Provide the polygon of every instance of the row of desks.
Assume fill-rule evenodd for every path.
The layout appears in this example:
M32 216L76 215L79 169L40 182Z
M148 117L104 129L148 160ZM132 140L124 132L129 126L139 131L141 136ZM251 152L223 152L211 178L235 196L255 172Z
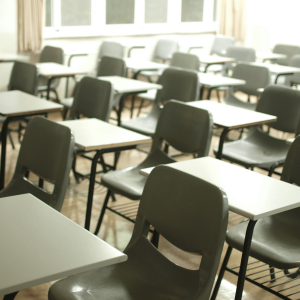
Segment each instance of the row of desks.
M180 168L186 172L190 172L223 188L228 195L230 209L254 221L260 218L296 207L300 205L300 195L299 188L253 172L248 171L209 157L171 165ZM76 145L83 150L96 150L91 169L91 177L89 189L85 228L89 229L93 198L94 182L97 160L102 153L119 151L133 148L138 144L150 142L150 138L95 119L60 122L74 131ZM25 116L60 110L63 106L17 91L1 92L0 105L0 114L8 118L2 131L1 174L5 173L5 145L8 123L15 117ZM186 104L210 110L214 120L214 124L223 128L227 133L230 129L246 127L276 121L276 117L208 101L189 102ZM2 291L0 286L0 292L7 293L23 288L72 274L81 270L88 270L81 265L76 270L75 266L72 270L58 272L55 276L52 274L41 278L38 272L32 274L37 277L21 285L5 286L8 282L4 280ZM1 201L5 214L9 209L8 203ZM246 188L252 180L256 185L256 189L250 189ZM127 259L117 254L116 262ZM290 193L289 201L281 194ZM106 265L113 263L114 259L106 261ZM41 235L31 228L27 230L33 230L34 234ZM1 258L0 264L4 264L7 258L3 262ZM219 155L222 149L219 144ZM1 179L4 185L4 179L1 175ZM10 282L16 282L10 277ZM101 266L97 263L93 267ZM4 96L10 97L8 101ZM100 246L94 245L95 249ZM147 171L143 170L146 175ZM23 273L19 275L25 276Z

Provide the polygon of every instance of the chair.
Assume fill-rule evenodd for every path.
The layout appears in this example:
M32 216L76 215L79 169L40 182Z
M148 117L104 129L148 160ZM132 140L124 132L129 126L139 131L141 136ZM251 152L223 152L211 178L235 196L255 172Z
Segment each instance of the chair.
M183 69L199 71L200 64L199 57L195 55L187 53L177 52L175 52L172 57L170 63L170 67L180 68ZM142 93L138 94L139 97L143 99L154 101L156 96L156 90L150 90L146 93ZM141 109L143 106L143 100L141 104L141 106L140 104L138 115L140 114ZM158 71L157 75L161 75L162 71Z
M224 76L228 76L228 72L233 70L236 64L237 63L242 62L255 62L256 58L256 53L254 49L252 48L240 46L230 46L227 48L226 55L227 57L234 58L236 59L236 63L229 63L224 64L221 73Z
M82 78L80 82L77 84L76 89L74 95L74 101L70 113L69 120L79 119L81 115L88 118L96 118L103 121L108 121L113 105L113 99L114 91L112 86L110 82L87 76ZM74 155L74 159L73 163L72 168L76 181L79 182L79 177L84 177L88 175L79 174L76 170L76 156L80 155L85 158L90 160L92 159L84 154L87 152L76 147L75 146ZM103 158L101 158L101 165L105 164ZM105 165L109 168L111 166Z
M215 37L211 48L210 55L212 55L216 54L220 56L226 56L226 52L227 48L234 45L235 41L236 40L232 37L229 37L220 35L216 35L216 37Z
M280 65L286 65L286 66L290 65L290 62L293 56L296 55L300 54L300 47L295 45L288 45L282 44L278 44L274 46L273 53L283 54L287 55L287 58L283 59L280 59L276 60L276 63Z
M117 42L113 41L103 41L99 49L98 55L98 59L101 60L102 57L105 56L111 56L121 58L123 58L124 54L124 46L121 44Z
M287 86L298 86L300 83L300 75L299 73L295 73L295 74L287 76L286 75L285 83L283 83ZM289 64L290 66L300 68L300 54L296 55L294 55L291 59Z
M62 49L57 47L47 46L45 46L42 51L40 58L40 63L47 62L52 62L60 64L63 64L64 60L64 53ZM40 75L39 78L38 89L38 93L41 93L47 91L48 83L48 78ZM58 78L51 81L51 83L50 90L55 93L56 99L57 100L59 100L58 93L57 95L56 89L60 81L60 79Z
M162 39L158 40L154 51L151 60L155 62L160 62L164 63L170 60L172 56L175 52L179 50L179 45L177 41L168 39ZM151 80L151 76L158 76L161 74L157 71L143 71L139 74L146 76L150 82L154 82Z
M257 103L250 103L250 96L253 95L259 97L260 95L259 89L263 89L267 87L271 82L271 75L269 70L267 67L259 66L243 63L238 63L234 69L231 77L234 78L244 80L246 81L246 85L235 87L230 88L225 98L224 103L230 105L242 108L251 110L255 110ZM240 91L248 95L248 102L244 102L238 99L233 93L237 91Z
M224 144L222 157L227 160L244 166L247 168L251 168L258 167L269 171L269 176L272 176L275 169L284 163L289 147L286 143L286 141L270 136L259 127L252 127L247 135L241 139L233 142L226 143ZM277 85L269 85L264 91L261 96L260 100L257 105L256 111L259 112L277 116L277 121L268 124L270 127L284 132L295 133L299 132L298 123L300 119L300 91L298 91L288 87ZM213 152L217 153L218 149L216 147Z
M121 122L121 126L127 129L143 134L153 136L155 132L156 125L161 111L160 105L166 100L176 99L184 102L193 101L198 99L199 87L199 82L198 75L196 72L179 69L167 68L169 69L165 69L158 83L164 87L157 92L155 100L151 111L145 116Z
M9 91L16 90L22 91L29 94L33 95L37 95L38 77L38 71L35 65L29 63L16 61L11 72L8 88ZM18 131L19 139L20 141L21 126L20 124L18 129L10 130L8 132L8 136L11 144L14 150L14 144L10 132L13 131ZM0 116L0 123L3 124L7 117ZM11 123L20 122L16 120Z
M97 77L102 76L118 76L125 77L126 75L126 65L124 60L120 58L107 56L103 56L98 66L97 72L96 75ZM73 97L69 97L71 98L67 98L60 100L60 103L64 105L64 118L65 120L68 111L72 106L74 99ZM75 94L76 88L76 86L75 86L73 94Z
M14 174L12 180L4 189L0 191L0 198L28 193L33 195L59 212L61 210L69 180L69 175L71 167L75 142L73 134L69 128L44 118L40 117L34 117L28 123L21 146ZM28 176L30 172L39 177L39 181L38 185L29 180ZM53 185L53 190L49 192L42 187L45 180ZM13 300L18 292L3 296L3 300Z
M300 208L295 208L282 213L277 214L267 217L258 220L255 226L250 249L250 256L270 266L269 272L271 280L267 280L267 275L263 277L264 284L260 283L248 275L245 280L252 279L252 283L257 285L273 293L282 299L291 299L287 296L279 293L278 290L284 289L285 293L298 292L289 290L288 284L273 289L271 283L285 283L285 279L288 281L293 281L294 286L300 283L295 281L297 276L299 276L300 258L299 252L300 244L299 232L300 220L299 221ZM228 270L227 265L233 247L242 252L248 222L243 222L230 228L227 233L226 240L229 246L226 255L227 263L225 259L211 300L215 300L225 270ZM289 149L283 169L281 180L291 184L295 184L300 186L300 175L299 171L300 167L300 137L297 137ZM287 277L281 275L279 271L275 272L274 268L282 270ZM288 269L299 268L291 274ZM262 277L263 275L258 274L254 277ZM276 278L285 278L278 281ZM256 263L255 267L260 267ZM265 266L264 270L268 271Z
M24 62L16 61L11 72L8 88L9 91L14 90L18 90L32 95L36 95L37 93L38 76L38 72L37 67L33 64L28 63Z
M227 48L234 45L235 41L236 40L232 37L229 37L221 35L216 35L214 39L211 47L210 54L211 55L227 56L226 53ZM220 72L222 69L222 65L212 65L208 67L209 70L213 72ZM207 66L204 66L203 70L205 70L205 67ZM196 47L191 47L194 48L198 48Z
M191 153L199 157L207 156L209 151L213 128L213 123L211 115L208 111L193 107L178 101L171 100L166 104L159 117L150 152L147 157L143 162L136 166L123 169L104 174L101 180L101 184L108 188L108 191L104 202L95 233L97 234L100 228L105 212L106 208L112 211L117 212L113 208L106 206L111 194L118 193L132 200L138 200L141 198L146 180L144 176L140 175L139 171L144 168L152 167L157 165L170 163L176 161L162 150L162 145L164 141L178 150L185 153ZM134 217L125 217L134 223ZM126 212L130 215L130 211Z
M48 300L84 299L112 299L137 300L169 299L180 300L195 299L200 300L209 298L222 251L228 220L228 201L224 192L219 188L196 177L166 166L159 166L153 170L148 179L143 193L135 227L130 241L124 252L129 257L126 262L69 277L53 284L49 291ZM158 251L150 242L147 237L150 225L154 226L168 241L183 251L191 252L203 256L198 270L188 270L173 263Z

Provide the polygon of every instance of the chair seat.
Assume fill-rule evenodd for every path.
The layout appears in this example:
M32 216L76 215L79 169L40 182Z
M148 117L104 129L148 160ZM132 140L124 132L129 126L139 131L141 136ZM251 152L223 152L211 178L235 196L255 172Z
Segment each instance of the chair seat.
M244 102L236 98L235 97L235 96L229 96L225 98L225 104L241 108L250 110L255 111L256 107L257 107L257 103L254 103ZM221 90L219 87L218 90ZM229 88L225 88L225 90L227 89Z
M68 98L65 98L60 100L60 102L63 106L64 104L64 107L71 108L73 104L74 98L72 97Z
M157 91L155 90L149 90L148 92L144 93L142 93L138 94L139 97L145 99L153 101L155 100Z
M149 248L150 241L145 238L138 240L136 247L132 247L127 250L128 260L119 264L69 277L54 284L50 289L48 297L49 300L97 300L115 299L130 300L151 300L156 299L189 300L193 299L197 289L198 283L194 275L197 270L188 270L180 267L165 259L162 254Z
M148 114L145 116L121 122L121 127L140 133L145 135L152 136L154 135L156 129L157 123L161 110L159 107L154 107L153 105L152 111Z
M276 220L276 215L271 217L267 217L259 220L255 226L251 244L250 255L251 256L270 265L279 269L289 269L297 267L300 267L300 255L299 251L300 247L300 231L295 227L292 231L293 226L285 226L288 224L277 219ZM229 229L227 233L226 240L229 245L241 251L242 251L248 222L243 222Z
M257 128L252 128L249 133L246 137L236 141L227 143L224 144L222 157L231 161L242 165L246 167L253 167L270 168L276 162L280 164L284 162L288 151L290 146L286 144L286 140L281 140L274 138L263 132ZM219 148L215 147L213 152L216 154Z
M142 169L155 166L162 164L166 164L174 162L174 160L168 156L159 149L157 150L149 154L147 158L140 164L136 166L123 169L107 173L102 176L101 183L109 189L116 193L119 193L130 199L135 200L140 200L147 178L139 174L139 171Z

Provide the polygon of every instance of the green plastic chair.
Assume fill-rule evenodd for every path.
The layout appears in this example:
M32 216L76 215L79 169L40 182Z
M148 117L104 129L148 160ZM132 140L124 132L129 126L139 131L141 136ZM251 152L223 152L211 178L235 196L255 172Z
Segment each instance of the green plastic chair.
M155 100L153 104L152 110L145 116L121 122L121 127L146 135L152 136L154 135L159 116L161 112L161 106L164 101L173 99L185 102L193 101L198 99L199 89L199 81L198 74L192 71L179 69L168 68L164 70L163 74L160 78L158 83L164 87L157 92Z
M239 164L248 168L258 167L269 171L269 176L272 176L275 169L283 164L290 147L285 140L280 139L270 136L267 132L263 132L260 126L255 127L251 127L247 135L241 139L233 142L229 142L224 144L222 157L227 160ZM260 100L257 105L256 110L258 112L277 116L277 121L268 124L270 127L284 132L295 133L299 133L300 107L300 91L288 87L277 85L269 85L264 91L261 96ZM218 149L214 147L214 153L216 154Z
M299 231L300 221L299 216L300 212L300 208L296 208L291 210L258 220L254 229L250 250L250 256L270 266L270 273L271 281L276 281L276 276L274 272L274 268L283 270L285 274L290 277L295 278L300 275L299 269L300 267L300 238ZM230 228L227 233L226 240L229 246L226 254L227 262L225 260L220 271L220 275L216 284L211 300L216 298L226 266L233 248L242 251L248 222L243 222ZM300 137L297 137L291 146L287 155L284 165L281 180L293 184L300 186ZM298 268L299 270L290 272L289 273L288 269ZM268 290L268 283L263 288ZM276 289L272 290L270 289L273 294ZM256 284L256 280L251 282ZM282 274L278 274L279 276L281 278ZM282 296L275 294L281 298ZM291 299L287 297L283 299ZM293 285L297 284L296 281Z
M132 237L124 252L129 257L126 262L69 277L53 284L49 291L48 300L80 299L82 300L93 299L151 300L156 299L189 300L208 300L213 285L223 246L228 220L228 201L226 195L220 188L191 175L166 166L158 166L151 173L147 181L141 200L136 223ZM183 251L200 255L202 259L198 270L188 270L173 263L158 251L147 238L151 224L171 243Z
M176 161L162 150L164 141L178 150L185 153L191 153L198 157L208 156L213 130L213 122L211 114L206 110L204 110L190 106L181 102L172 100L166 104L160 116L153 139L152 147L146 159L139 165L107 173L102 176L101 183L108 189L95 232L97 234L100 228L106 209L116 212L120 215L120 213L110 207L106 206L111 195L115 193L120 194L132 200L138 200L141 198L146 181L145 177L139 174L140 170L146 168L155 166L161 164L166 164ZM133 222L135 214L129 220ZM124 213L124 217L128 219Z

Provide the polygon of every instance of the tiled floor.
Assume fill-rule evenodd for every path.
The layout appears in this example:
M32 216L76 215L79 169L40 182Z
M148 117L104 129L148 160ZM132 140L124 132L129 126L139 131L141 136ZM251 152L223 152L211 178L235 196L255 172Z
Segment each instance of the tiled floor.
M88 185L88 180L83 180L80 184L76 184L72 174L70 177L70 184L67 191L62 211L62 213L77 223L83 226L84 222ZM133 224L110 212L106 212L99 236L113 246L121 250L125 248L131 236ZM177 249L162 238L160 241L159 250L171 260L187 268L194 269L198 269L200 258L196 256L185 253ZM32 299L47 300L47 292L51 284L50 282L45 284L20 291L16 298L26 300ZM225 300L234 298L237 278L233 275L226 273L217 298ZM135 165L142 161L146 157L145 153L135 150L122 152L118 164L118 168ZM275 296L246 282L243 300L263 299L267 300L272 299L280 299ZM96 184L93 211L92 216L91 229L94 229L100 212L102 202L106 192L106 188ZM8 143L7 164L7 181L11 178L18 153L19 146L15 136L14 137L15 143L17 147L14 151ZM243 220L243 217L230 212L229 223L229 228ZM79 158L78 163L78 169L83 171L88 172L90 167L90 162ZM239 265L240 259L240 253L234 250L230 261L230 265ZM213 137L211 149L218 144L218 132L216 131ZM114 159L112 155L106 154L105 159L108 163ZM61 119L59 114L48 116L56 121ZM193 156L184 156L178 157L178 160L191 159ZM130 201L122 197L117 195L117 201ZM227 246L225 246L223 251L222 260L226 250ZM128 113L124 113L123 118L128 117ZM5 272L5 270L0 270L0 272ZM210 155L213 156L211 150Z

